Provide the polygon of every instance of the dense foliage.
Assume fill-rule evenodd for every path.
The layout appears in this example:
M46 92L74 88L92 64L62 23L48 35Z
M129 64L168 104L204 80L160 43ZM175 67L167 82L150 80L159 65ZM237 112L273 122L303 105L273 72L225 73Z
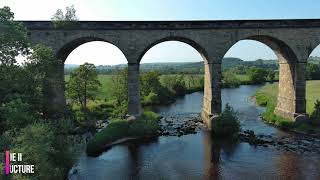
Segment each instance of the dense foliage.
M224 110L218 118L214 119L213 118L212 126L212 130L214 135L220 137L235 137L237 136L239 131L240 131L240 124L235 112L232 107L228 104L227 103Z
M46 109L44 108L45 98L48 92L48 74L58 61L54 57L53 50L40 45L32 47L29 45L25 28L19 23L13 21L13 14L8 7L0 8L1 28L5 28L0 33L0 127L0 144L1 152L8 150L15 152L22 152L24 155L24 162L30 164L34 164L36 173L32 176L21 176L17 174L10 175L10 179L65 179L68 171L73 162L72 149L72 136L68 133L72 125L71 121L64 119L51 119L46 116ZM27 60L19 65L16 60L17 55L25 56ZM2 163L0 166L4 167Z

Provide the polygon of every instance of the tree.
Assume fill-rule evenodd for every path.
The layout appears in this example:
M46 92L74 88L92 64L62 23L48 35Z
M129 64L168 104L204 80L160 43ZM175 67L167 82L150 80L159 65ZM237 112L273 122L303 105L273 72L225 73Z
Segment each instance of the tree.
M262 68L253 67L249 68L248 72L247 72L249 76L249 80L254 84L260 84L266 81L267 71L264 69Z
M307 66L307 79L312 80L310 79L315 80L316 80L320 79L320 68L318 64L308 63Z
M66 11L64 15L64 12L60 9L58 9L51 19L52 20L55 27L58 28L71 28L75 26L76 26L78 20L79 20L76 14L76 11L73 5L72 6L66 7Z
M18 88L19 84L17 81L21 74L21 68L17 64L16 57L19 55L28 55L29 51L29 43L27 37L26 29L24 28L23 24L13 21L14 17L14 13L11 12L10 8L5 6L6 7L0 8L0 30L1 28L0 35L0 85L0 104L6 101L8 101L19 92L20 89Z
M9 7L5 6L6 7L0 8L0 30L1 28L0 35L0 65L3 66L11 66L16 64L17 63L16 58L19 54L24 55L28 55L29 51L29 42L27 36L26 30L22 23L17 22L13 21L14 15L11 11Z
M96 68L93 64L86 63L77 68L71 73L69 81L66 84L67 93L67 97L74 101L76 101L80 104L82 109L87 109L87 103L89 99L93 100L98 89L101 85L98 79Z
M152 92L158 94L158 91L161 85L160 80L159 82L160 77L160 73L159 73L155 71L151 71L143 73L142 73L140 77L140 86L142 98L143 96L147 96Z

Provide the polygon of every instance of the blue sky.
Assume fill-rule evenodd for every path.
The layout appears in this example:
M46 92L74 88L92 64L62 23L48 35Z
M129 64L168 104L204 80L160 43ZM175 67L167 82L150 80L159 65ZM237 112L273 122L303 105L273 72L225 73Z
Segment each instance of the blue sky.
M0 7L6 5L10 7L15 14L16 20L49 20L56 10L59 8L63 9L67 6L74 5L80 20L225 20L234 19L238 20L243 19L297 19L320 18L319 8L320 6L320 1L314 0L158 0L77 0L0 0ZM117 64L126 62L125 58L117 48L109 44L92 42L85 44L74 50L67 60L67 63L74 63L78 64L87 61L97 64ZM185 44L177 42L168 42L157 45L148 52L141 62L188 61L200 61L201 57L194 49ZM237 57L247 60L254 60L259 58L266 59L276 59L275 55L269 48L262 44L254 41L241 41L230 49L226 56ZM318 50L311 54L320 56L320 51Z

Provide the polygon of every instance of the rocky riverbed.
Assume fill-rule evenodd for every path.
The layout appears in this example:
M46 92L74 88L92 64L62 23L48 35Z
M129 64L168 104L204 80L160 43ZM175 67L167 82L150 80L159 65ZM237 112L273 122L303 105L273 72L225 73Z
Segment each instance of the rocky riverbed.
M204 125L202 120L199 115L200 114L191 114L187 116L180 115L176 115L166 116L161 118L159 123L160 125L160 130L159 135L168 136L180 136L188 134L196 134L198 130L203 129L205 129L205 125Z
M242 130L239 134L239 140L242 142L246 142L253 146L259 146L269 148L274 148L281 151L286 151L295 152L300 154L305 153L313 153L320 154L320 138L304 135L291 134L287 136L280 137L273 135L255 134L255 132L251 130ZM188 134L195 134L202 130L206 130L206 127L198 114L189 114L188 116L182 115L171 115L160 118L160 125L161 129L158 135L167 136L182 136Z

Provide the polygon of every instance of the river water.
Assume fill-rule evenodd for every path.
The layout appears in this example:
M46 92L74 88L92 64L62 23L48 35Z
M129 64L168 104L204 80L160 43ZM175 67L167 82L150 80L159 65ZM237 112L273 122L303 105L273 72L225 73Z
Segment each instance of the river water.
M174 136L161 136L152 140L140 141L133 141L125 144L117 145L97 157L89 157L83 154L76 165L77 172L75 175L76 179L88 179L92 180L97 179L144 179L148 180L165 179L170 179L174 180L181 179L320 179L320 158L319 154L307 153L302 154L280 150L272 147L254 146L244 142L233 144L225 142L218 142L212 139L209 133L204 131L200 131L196 134L185 135L180 137ZM288 136L288 134L262 122L259 117L265 108L258 107L247 98L253 95L259 86L248 85L233 89L222 89L222 98L223 106L228 102L237 112L243 129L253 130L257 134L271 135L279 137L284 136ZM170 105L155 107L155 110L163 116L186 116L193 113L200 113L202 104L203 92L196 92L187 95L179 99L174 103Z

